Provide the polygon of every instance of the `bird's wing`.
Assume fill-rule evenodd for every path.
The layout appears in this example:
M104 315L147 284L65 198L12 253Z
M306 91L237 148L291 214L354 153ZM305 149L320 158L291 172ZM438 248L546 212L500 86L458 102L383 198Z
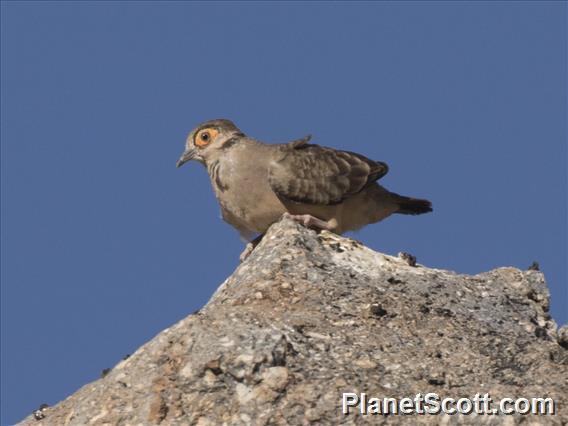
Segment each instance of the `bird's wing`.
M352 152L335 150L330 148L308 144L309 136L283 145L278 146L278 153L269 166L268 175L269 183L273 191L281 198L302 203L326 205L339 203L350 196L359 192L366 186L385 175L388 171L387 164L371 160L361 155Z

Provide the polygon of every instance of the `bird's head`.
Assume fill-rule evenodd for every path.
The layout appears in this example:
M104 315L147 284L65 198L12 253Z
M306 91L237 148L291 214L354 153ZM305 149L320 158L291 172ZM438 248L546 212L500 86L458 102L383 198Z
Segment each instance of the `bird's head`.
M187 138L184 152L176 163L176 167L180 167L187 162L191 160L195 160L207 165L208 160L217 156L226 148L239 138L245 135L238 129L234 123L226 119L216 119L202 123L189 133Z

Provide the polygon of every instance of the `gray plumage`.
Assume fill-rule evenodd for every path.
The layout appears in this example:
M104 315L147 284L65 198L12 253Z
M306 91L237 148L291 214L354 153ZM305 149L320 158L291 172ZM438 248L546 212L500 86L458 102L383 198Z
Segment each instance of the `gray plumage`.
M222 119L202 123L189 134L184 152L177 163L178 167L190 160L197 160L206 166L214 190L220 205L223 218L248 239L255 234L262 234L286 212L294 218L303 218L304 223L327 229L340 234L381 220L394 213L419 214L432 211L431 204L428 200L405 197L388 191L376 182L388 172L388 167L385 163L371 160L359 154L325 147L309 143L310 136L285 144L266 144L246 136L231 121Z

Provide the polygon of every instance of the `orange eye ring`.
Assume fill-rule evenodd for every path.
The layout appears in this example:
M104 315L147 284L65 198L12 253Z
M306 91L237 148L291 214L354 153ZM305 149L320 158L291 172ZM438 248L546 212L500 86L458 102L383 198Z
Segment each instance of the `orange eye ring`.
M207 128L199 131L196 135L194 141L196 146L200 147L204 147L210 144L217 136L219 132L213 128Z

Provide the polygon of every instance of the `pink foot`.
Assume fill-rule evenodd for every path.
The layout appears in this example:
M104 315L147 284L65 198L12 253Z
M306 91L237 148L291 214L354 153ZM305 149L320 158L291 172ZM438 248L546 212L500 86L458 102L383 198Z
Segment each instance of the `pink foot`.
M283 214L283 217L288 218L297 222L309 228L332 231L334 226L328 222L322 220L308 214L298 215L293 215L287 212Z

